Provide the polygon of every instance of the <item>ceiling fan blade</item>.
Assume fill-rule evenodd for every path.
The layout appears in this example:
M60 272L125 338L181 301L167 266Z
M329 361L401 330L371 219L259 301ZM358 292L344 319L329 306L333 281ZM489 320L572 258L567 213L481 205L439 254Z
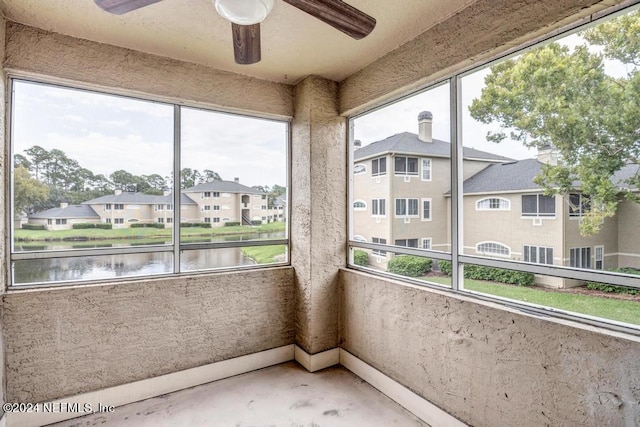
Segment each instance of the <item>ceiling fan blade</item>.
M357 40L361 39L369 34L374 28L376 24L376 20L372 17L340 0L283 0L287 3L303 11L328 24Z
M163 0L94 0L97 6L98 6L105 11L113 14L120 15L125 14L134 10L156 3Z
M232 23L232 31L235 63L245 65L256 63L261 60L260 26L260 24L248 25L241 25Z

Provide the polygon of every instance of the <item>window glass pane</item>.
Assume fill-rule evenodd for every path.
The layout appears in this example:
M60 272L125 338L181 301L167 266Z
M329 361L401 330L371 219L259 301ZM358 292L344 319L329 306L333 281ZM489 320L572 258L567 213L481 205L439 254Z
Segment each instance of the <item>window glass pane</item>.
M172 273L173 269L173 253L169 252L124 254L114 255L102 255L87 257L73 257L27 260L17 260L12 263L13 284L20 285L39 283L86 280L100 280Z
M428 236L431 240L431 249L437 251L450 251L450 235L448 226L449 206L449 192L451 188L449 84L443 84L360 117L353 120L354 138L359 141L353 153L354 165L371 162L385 155L394 171L383 176L368 175L368 173L353 175L353 185L352 200L386 199L390 205L391 213L382 218L373 214L373 204L370 216L354 210L351 215L353 235L361 235L369 241L373 236L393 243L400 240L410 240L415 247L422 249L421 238Z
M12 216L13 252L37 251L60 251L136 245L170 245L172 240L171 222L174 213L168 209L157 210L157 206L171 204L170 177L173 166L173 106L169 105L63 87L13 80L12 115L12 184L13 193ZM15 284L52 281L87 280L134 275L164 273L171 270L171 262L157 255L122 257L65 258L15 261L14 265ZM50 274L43 274L48 267Z
M188 272L203 270L235 267L242 266L262 265L284 263L288 262L288 253L286 245L268 245L266 246L238 247L214 249L185 250L181 252L180 263L181 261L181 271Z
M538 199L537 195L522 195L522 215L531 215L535 216L538 212Z
M182 163L180 186L182 191L181 228L181 243L203 243L225 241L286 239L287 169L287 127L286 123L183 107L181 117L182 121L181 132ZM240 249L230 248L225 250L186 251L186 258L180 265L188 270L229 267L235 262L239 265L246 265Z

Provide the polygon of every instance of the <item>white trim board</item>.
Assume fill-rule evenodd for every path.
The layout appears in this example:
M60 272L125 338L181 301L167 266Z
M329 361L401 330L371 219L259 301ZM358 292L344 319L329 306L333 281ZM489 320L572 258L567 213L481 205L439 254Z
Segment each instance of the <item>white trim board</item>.
M441 427L467 427L466 425L454 417L408 389L401 384L344 350L340 348L339 353L340 364L413 414L430 425Z
M335 348L311 355L295 344L295 351L294 356L296 361L308 371L313 373L319 370L327 368L336 365L340 364L340 349Z
M95 411L99 404L105 405L120 406L188 388L275 365L294 360L294 344L272 349L168 374L117 386L56 400L51 403L76 404L81 408L89 402ZM70 419L89 414L72 412L53 412L45 413L41 411L37 413L5 413L3 420L7 427L35 427Z

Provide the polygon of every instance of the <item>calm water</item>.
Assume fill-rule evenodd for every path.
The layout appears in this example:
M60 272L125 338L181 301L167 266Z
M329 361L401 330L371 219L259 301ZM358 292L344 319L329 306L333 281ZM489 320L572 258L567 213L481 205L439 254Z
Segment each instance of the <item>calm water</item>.
M68 257L64 258L14 261L13 265L14 283L21 284L76 280L97 280L110 278L142 276L173 272L173 259L172 248L168 247L168 252L118 255L103 255L87 257ZM180 267L183 272L254 264L253 260L245 256L239 248L224 248L222 249L186 250L181 252ZM120 241L72 242L38 242L24 243L16 242L15 251L87 249L110 247L123 247L144 244L168 244L163 239L128 242ZM199 243L229 241L241 241L285 238L285 232L274 232L270 233L255 233L194 240L189 239L189 243Z

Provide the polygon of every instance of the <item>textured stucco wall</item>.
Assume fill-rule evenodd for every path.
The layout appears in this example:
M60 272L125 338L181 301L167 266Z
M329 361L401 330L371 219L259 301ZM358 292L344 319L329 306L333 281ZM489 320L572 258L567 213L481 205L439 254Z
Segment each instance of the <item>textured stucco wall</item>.
M340 114L351 114L395 97L434 81L456 70L467 67L512 48L535 36L574 21L581 16L585 16L621 2L623 0L479 0L442 22L432 27L411 41L390 52L343 81L340 86Z
M5 171L7 166L5 159L8 153L8 149L5 121L7 105L6 100L6 79L2 78L0 82L0 147L3 147L0 151L0 185L0 197L2 206L7 206L5 198L7 194L11 194L6 190L7 182L5 178L7 175ZM6 216L0 213L0 296L6 291L6 279L7 275L6 270L7 266L6 262L7 232ZM5 387L6 383L4 374L5 370L4 367L5 349L1 323L0 324L0 404L5 402ZM0 16L0 58L4 58L5 46L5 32L1 30L5 27L5 20ZM4 69L0 63L0 75L4 76ZM4 415L4 410L0 409L0 417ZM0 323L1 319L2 308L0 304ZM0 212L4 212L1 208Z
M7 400L13 402L35 402L59 398L148 378L294 343L294 303L293 272L291 268L284 267L258 271L204 275L176 279L152 280L135 283L28 291L4 294L2 323L6 349Z
M274 117L290 118L293 114L293 87L252 78L203 66L62 35L10 22L7 24L5 68L99 86L119 91L148 94L175 102L188 101L214 107L268 115Z
M345 269L342 273L341 346L348 351L463 421L475 426L640 426L640 342L521 314L428 290L417 288Z
M295 117L292 123L292 185L291 192L292 214L291 261L295 269L296 297L296 343L309 353L313 354L338 346L338 269L346 263L346 120L337 115L337 83L316 77L308 77L295 87Z

